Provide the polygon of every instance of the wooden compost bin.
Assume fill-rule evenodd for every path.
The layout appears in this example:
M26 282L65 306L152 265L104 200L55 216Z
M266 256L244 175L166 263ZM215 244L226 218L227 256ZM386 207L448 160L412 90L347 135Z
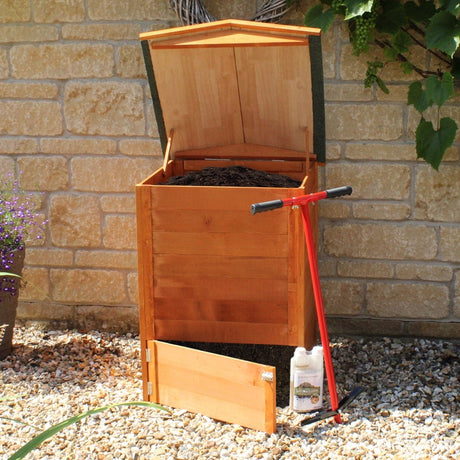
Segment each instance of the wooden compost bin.
M230 20L145 33L140 35L160 135L165 155L164 165L136 187L138 236L140 328L145 399L206 414L217 419L271 432L276 430L275 411L276 407L275 368L170 344L165 341L181 341L311 346L315 338L316 320L300 210L289 208L254 216L249 212L251 203L301 195L317 190L317 164L324 162L324 110L320 34L318 29ZM219 187L164 185L168 178L212 166L223 167L241 165L268 172L286 175L302 182L299 188ZM315 228L318 220L313 208L312 218Z

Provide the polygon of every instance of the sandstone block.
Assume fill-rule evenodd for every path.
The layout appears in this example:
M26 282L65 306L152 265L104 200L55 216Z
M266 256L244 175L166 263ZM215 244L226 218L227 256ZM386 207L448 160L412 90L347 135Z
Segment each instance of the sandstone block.
M0 118L0 131L9 135L30 136L53 136L62 134L63 128L61 110L59 102L43 101L0 101L0 113L3 115Z
M424 337L446 338L450 339L451 338L458 339L460 336L460 322L440 321L413 321L408 324L408 334L413 336Z
M324 277L334 277L337 275L337 271L336 267L337 263L335 259L329 258L324 258L320 256L319 259L318 266L319 274L321 279Z
M62 247L66 246L71 247L92 247L99 246L101 242L101 222L102 218L99 206L99 201L95 196L59 195L51 197L50 210L50 224L51 238L54 245Z
M137 253L134 251L115 251L93 250L78 250L75 255L75 265L79 267L100 268L128 269L132 270L137 268Z
M404 335L404 322L400 320L394 320L378 318L379 319L351 317L333 317L327 317L327 323L329 334L338 336L343 335L366 336L376 337L381 336L396 336L400 337Z
M162 161L163 155L160 142L157 140L144 139L140 140L129 139L125 140L121 140L119 146L120 152L124 155L137 156L159 157Z
M145 130L145 124L143 108L143 91L141 86L136 83L102 82L98 83L90 83L70 82L65 86L64 105L65 119L69 130L75 134L89 135L130 136L143 135Z
M25 22L30 20L30 0L3 0L0 10L0 23L17 22Z
M104 44L44 44L42 45L20 45L12 47L10 55L13 77L20 79L42 79L51 78L55 79L96 78L109 77L113 75L114 63L113 46Z
M38 144L37 140L33 139L21 138L10 138L2 137L0 140L0 154L13 154L11 155L20 154L29 154L38 152Z
M326 280L322 282L322 291L324 299L325 312L329 315L337 315L341 314L352 315L356 315L360 313L363 299L363 288L361 283L349 281L335 280Z
M41 191L49 191L64 190L68 188L69 184L69 178L68 163L66 159L62 157L40 157L35 156L31 157L21 157L18 161L19 168L22 173L20 177L21 186L25 189L29 190L38 189ZM40 173L36 174L38 170Z
M400 279L418 280L427 281L448 281L452 280L453 274L452 268L444 265L411 263L400 263L395 266L396 277Z
M460 167L452 165L442 165L438 173L429 166L421 165L417 167L417 172L415 184L415 208L414 212L415 218L424 220L448 222L458 222L459 218L460 202Z
M383 262L352 261L342 261L338 260L337 269L339 276L344 277L367 278L393 278L393 268L392 264Z
M323 74L325 79L332 79L336 78L336 55L335 48L336 44L335 31L335 25L333 25L327 33L323 34L321 38L323 58Z
M457 225L456 227L441 227L440 236L440 256L441 260L457 263L460 261L460 226Z
M138 46L124 45L119 48L119 53L117 61L117 75L123 78L146 78L146 71L144 61L142 55L141 48Z
M127 2L124 0L89 0L87 6L90 19L95 20L141 20L143 21L155 19L168 20L173 20L177 19L167 0L147 0L140 2Z
M402 318L445 318L449 313L449 289L443 285L422 283L384 283L372 282L367 285L366 299L367 309L372 316Z
M457 270L455 276L455 281L454 290L455 288L454 296L455 294L454 302L454 306L453 310L454 316L458 319L460 319L460 270Z
M325 253L332 256L371 259L387 259L403 260L408 259L429 260L435 258L438 252L436 231L432 227L409 225L375 224L359 224L349 223L341 225L334 225L326 224L324 231L324 249Z
M105 248L113 249L134 250L137 248L136 231L136 220L134 216L106 216L103 237L103 243Z
M331 163L326 165L326 178L328 187L335 187L344 184L353 186L353 193L350 198L371 199L395 200L407 199L409 195L410 177L410 169L408 166L395 164L367 164L369 163L355 164Z
M0 79L4 79L8 78L9 74L9 67L7 58L7 54L6 50L2 49L0 49Z
M408 85L406 84L400 85L402 84L388 84L387 86L389 90L389 95L380 90L376 92L377 100L381 101L390 102L400 102L406 104L407 102Z
M115 141L106 139L102 139L56 138L45 138L40 141L41 152L47 154L76 155L102 155L115 154L117 146Z
M414 161L416 158L415 145L383 143L371 143L351 142L346 144L345 151L345 156L347 159L360 160L373 160L396 161Z
M326 201L321 203L319 207L319 217L326 218L341 219L345 219L351 216L351 208L348 203L344 203L331 201L327 202Z
M55 41L59 40L59 32L57 28L53 26L48 26L36 25L32 26L28 25L19 25L5 25L0 28L0 43L14 43L16 44L24 42L32 42Z
M119 333L138 332L139 313L137 307L111 306L78 306L76 309L76 320L78 328L84 330L98 330L102 329L108 331Z
M58 267L71 266L73 263L73 252L69 250L60 249L38 248L27 248L26 253L26 257L25 261L26 265L32 265Z
M13 83L6 83L0 84L0 99L10 98L19 99L55 99L58 94L58 86L53 84L39 83L20 83L17 82Z
M325 84L325 101L368 101L373 100L373 93L372 89L363 87L362 83L350 84L345 83L341 82Z
M105 24L100 23L96 24L66 24L62 26L62 37L66 40L105 40L110 41L123 40L138 40L141 27L137 24Z
M152 160L145 158L141 159L121 158L96 157L94 158L74 158L71 163L72 173L72 181L75 190L101 192L133 192L136 184L146 177L152 172Z
M37 268L25 267L23 274L23 278L24 282L23 286L20 290L20 301L43 300L49 298L50 288L48 269L44 268Z
M327 142L326 145L326 157L328 161L330 161L337 160L341 158L341 146L339 143Z
M34 18L35 22L44 23L52 23L57 22L61 23L70 22L79 22L84 20L85 16L85 9L84 0L61 1L57 0L34 0Z
M353 140L357 139L366 140L395 140L401 138L403 131L403 117L404 107L401 105L351 104L347 105L340 104L326 103L326 138L333 140Z
M101 197L101 203L102 211L106 213L124 213L135 214L136 210L135 195L131 194L127 196L111 195L106 195Z
M139 301L138 290L138 277L137 273L132 273L128 274L128 293L129 299L134 305L138 305Z
M353 216L358 219L385 220L392 220L399 221L408 219L410 215L411 211L410 205L406 204L392 203L383 204L379 203L353 203Z
M14 161L12 158L4 156L0 156L0 174L2 178L3 178L10 174L13 175L15 171L15 166Z
M18 317L23 320L54 321L63 321L72 323L74 320L74 306L60 304L56 305L50 304L50 302L45 300L45 301L38 302L20 301L18 307L17 313Z
M120 272L107 270L55 269L51 269L51 277L53 300L61 302L65 302L108 305L113 304L122 303L126 301L125 287L125 281L123 276Z

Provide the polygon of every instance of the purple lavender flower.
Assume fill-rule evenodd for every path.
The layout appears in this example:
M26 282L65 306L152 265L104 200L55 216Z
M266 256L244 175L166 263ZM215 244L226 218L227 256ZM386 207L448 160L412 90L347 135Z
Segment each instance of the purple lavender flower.
M43 228L47 221L40 221L40 214L36 212L36 207L33 201L33 196L24 192L21 188L18 181L13 179L10 173L6 180L0 179L0 272L8 272L13 264L16 251L24 249L26 241L32 239L40 239L42 236ZM16 295L18 290L18 282L10 277L2 277L0 280L0 292L8 292L12 295Z

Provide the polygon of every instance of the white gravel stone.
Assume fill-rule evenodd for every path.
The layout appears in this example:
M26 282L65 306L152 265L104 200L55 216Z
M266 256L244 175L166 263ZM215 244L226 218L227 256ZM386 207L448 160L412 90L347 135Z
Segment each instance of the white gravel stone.
M334 338L331 345L339 396L343 396L356 385L363 385L365 392L342 413L343 424L337 426L331 418L302 428L300 423L305 416L294 413L287 408L277 408L277 432L272 435L217 421L201 414L192 414L180 408L165 412L149 407L120 407L88 417L55 435L28 455L27 459L93 459L98 460L121 459L141 460L252 459L274 460L317 459L391 459L396 460L443 459L458 459L460 422L458 382L459 368L459 347L457 342L422 339L368 339ZM49 330L36 326L16 327L14 353L0 363L0 458L7 458L41 431L61 421L85 411L109 404L142 400L139 337L98 332L83 333L65 330ZM29 425L21 424L7 419L21 420Z

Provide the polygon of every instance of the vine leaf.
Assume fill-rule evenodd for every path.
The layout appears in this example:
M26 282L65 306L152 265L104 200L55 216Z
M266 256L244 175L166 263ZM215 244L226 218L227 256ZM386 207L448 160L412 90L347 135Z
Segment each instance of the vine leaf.
M321 28L322 32L326 32L330 27L334 21L335 17L335 11L331 8L324 11L322 4L318 4L313 7L309 10L305 16L304 20L304 24L311 27L316 27Z
M381 2L382 6L382 13L377 17L376 22L376 28L379 32L391 34L395 34L399 31L401 27L406 26L408 22L406 14L403 6L401 2L397 0L385 0L387 1Z
M460 21L452 14L446 11L440 11L433 16L426 30L426 41L428 48L433 49L437 48L451 57L453 56L460 43Z
M409 1L404 4L404 8L407 15L411 20L420 23L424 23L428 22L431 17L436 13L436 8L433 1L425 0L420 0L418 5L413 1Z
M408 96L408 105L412 104L419 113L423 113L426 109L432 105L431 101L428 100L426 91L423 90L421 81L417 81L412 83L409 87Z
M434 76L427 78L425 83L427 98L435 103L440 107L452 96L454 95L454 89L453 76L449 72L445 72L440 80Z
M365 13L371 11L375 0L359 1L361 0L344 0L345 5L347 10L345 20L351 19L357 16L361 16Z
M427 121L422 117L416 131L416 149L418 158L422 158L436 170L438 169L446 150L453 144L458 127L453 119L446 117L441 119L439 129L435 130L431 121Z
M460 13L460 3L456 0L441 0L441 5L448 11L452 14L456 16Z

